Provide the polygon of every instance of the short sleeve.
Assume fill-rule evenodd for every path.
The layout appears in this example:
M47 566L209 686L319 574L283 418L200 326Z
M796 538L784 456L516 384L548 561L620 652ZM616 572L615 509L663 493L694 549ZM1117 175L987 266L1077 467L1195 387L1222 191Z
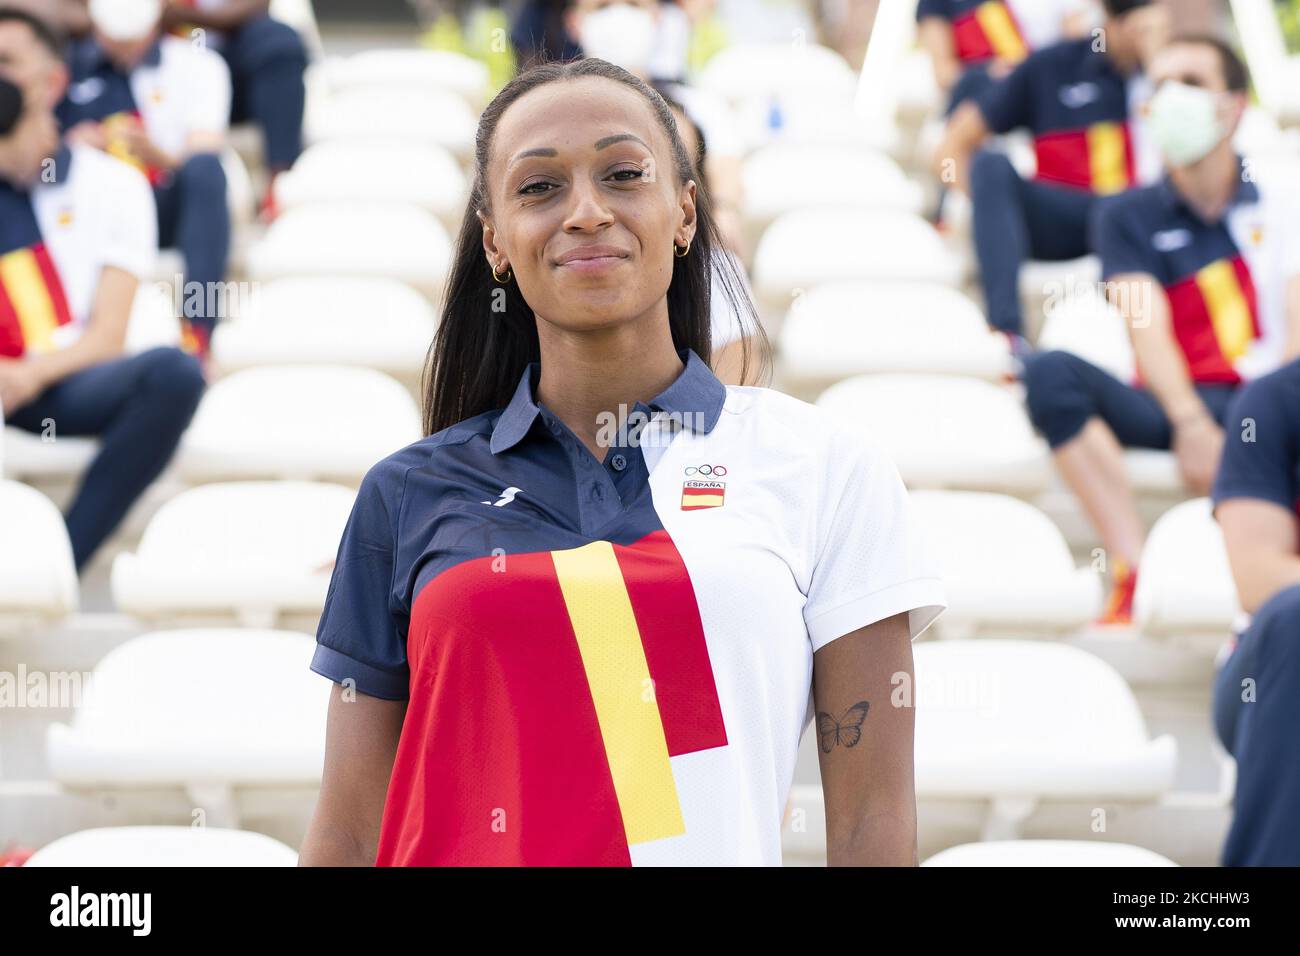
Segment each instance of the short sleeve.
M1100 208L1093 224L1091 245L1101 261L1103 279L1108 280L1118 275L1136 273L1156 275L1159 267L1149 241L1145 240L1139 222L1134 214L1132 200L1137 194L1113 198Z
M990 130L999 134L1023 127L1032 127L1032 117L1031 98L1034 72L1039 61L1038 57L1031 55L1017 66L1006 77L989 85L975 100Z
M1225 500L1243 498L1263 500L1292 511L1300 498L1300 489L1297 485L1297 469L1300 464L1300 366L1299 360L1247 386L1233 401L1226 420L1224 448L1212 495L1216 507Z
M110 186L96 197L107 207L98 218L103 224L102 240L99 249L102 266L119 268L142 281L148 281L155 271L158 246L158 229L154 195L145 177L135 168L115 159L103 156L105 168L112 171Z
M900 613L909 612L910 635L914 638L934 621L946 605L942 584L932 557L928 554L906 490L892 461L884 453L867 445L860 437L842 433L835 441L831 453L839 459L825 469L814 560L803 614L814 652L837 638Z
M396 519L400 506L402 475L387 462L379 463L365 476L343 534L317 632L317 647L310 668L339 684L352 679L357 690L370 696L393 700L407 699L409 678L405 641L406 625L392 595L396 554Z

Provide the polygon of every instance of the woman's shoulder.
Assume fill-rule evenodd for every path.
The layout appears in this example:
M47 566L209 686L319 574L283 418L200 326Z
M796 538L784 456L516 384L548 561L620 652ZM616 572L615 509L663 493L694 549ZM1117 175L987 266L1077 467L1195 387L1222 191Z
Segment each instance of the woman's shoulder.
M415 441L383 458L370 468L362 481L362 488L377 492L386 498L398 493L412 470L430 466L435 467L447 456L453 456L476 438L489 439L492 428L502 411L494 410L470 418Z

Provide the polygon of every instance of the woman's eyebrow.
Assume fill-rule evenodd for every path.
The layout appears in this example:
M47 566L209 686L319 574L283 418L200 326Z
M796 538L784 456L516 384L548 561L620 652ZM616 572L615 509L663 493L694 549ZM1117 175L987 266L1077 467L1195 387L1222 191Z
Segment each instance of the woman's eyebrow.
M621 133L602 138L595 142L594 147L598 151L616 143L626 141L633 141L640 144L649 152L650 148L643 140L631 133Z
M539 147L522 151L514 156L510 162L511 165L524 158L533 157L544 157L553 158L558 154L555 148Z

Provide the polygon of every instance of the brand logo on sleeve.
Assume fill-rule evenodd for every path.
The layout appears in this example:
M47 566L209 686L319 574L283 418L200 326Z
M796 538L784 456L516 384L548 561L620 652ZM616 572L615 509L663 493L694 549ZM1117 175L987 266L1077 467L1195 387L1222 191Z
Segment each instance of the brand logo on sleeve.
M719 480L728 474L728 469L723 465L687 466L684 471L686 479L683 484L681 510L688 511L719 507L724 504L725 494L725 482Z

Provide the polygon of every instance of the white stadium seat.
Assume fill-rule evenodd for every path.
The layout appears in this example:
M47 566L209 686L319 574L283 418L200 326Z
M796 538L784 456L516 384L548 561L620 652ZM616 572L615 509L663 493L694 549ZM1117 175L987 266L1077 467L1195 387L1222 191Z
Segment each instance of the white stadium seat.
M269 366L238 371L211 386L201 401L193 422L183 437L177 460L181 473L190 481L260 478L335 479L354 485L374 463L421 437L421 417L408 391L394 379L372 369L336 366Z
M939 852L920 865L930 867L1170 867L1178 865L1168 859L1142 847L1125 844L1096 841L1054 840L1020 840L1016 841L992 841L959 845Z
M435 146L410 143L387 143L336 141L316 145L307 149L291 169L276 179L276 199L284 211L303 205L322 202L396 202L416 205L436 215L450 228L457 224L465 209L468 185L458 161L446 150Z
M63 518L52 502L39 491L14 481L0 480L0 618L57 618L73 611L78 605L78 582L71 546Z
M364 50L330 65L329 77L337 90L377 87L388 90L419 90L452 92L465 99L469 105L482 109L489 90L489 73L485 64L463 54L442 50L410 49Z
M783 213L816 207L888 209L917 214L922 211L923 197L921 187L907 177L895 161L883 153L856 147L779 141L758 150L744 160L743 179L746 218L757 224L765 225ZM854 188L846 194L843 183L854 182Z
M172 826L133 826L100 828L80 831L58 839L36 851L25 863L26 867L290 867L297 865L298 854L290 847L261 833L212 827Z
M1105 661L1077 648L1051 642L986 640L942 641L923 642L914 646L916 685L916 784L919 798L960 798L1155 799L1172 786L1178 749L1172 735L1151 739L1133 694L1118 672Z
M1022 406L1008 390L977 379L934 375L861 375L835 384L819 397L816 404L888 450L908 486L998 491L1025 496L1044 491L1050 479L1050 464L1045 443L1034 433Z
M895 127L858 122L852 118L853 104L851 97L783 91L749 96L733 104L732 113L741 141L750 152L770 144L863 149L896 156L904 145Z
M1037 343L1041 351L1061 350L1077 355L1123 382L1132 382L1136 371L1135 358L1123 316L1093 287L1087 286L1088 291L1059 297L1047 305L1045 321Z
M780 215L764 232L754 256L753 270L756 293L769 302L781 302L783 312L799 289L804 291L818 284L839 279L889 279L939 283L956 286L962 277L962 263L931 224L918 216L895 211L850 208L797 210Z
M822 96L849 101L856 91L856 74L840 54L828 48L813 43L738 44L725 48L712 57L697 79L700 87L733 102L752 96L797 95L805 97Z
M1055 261L1029 260L1022 265L1019 277L1019 292L1022 309L1023 330L1032 340L1040 334L1049 305L1084 289L1094 290L1101 277L1100 259L1090 255L1075 260Z
M1162 515L1150 532L1140 560L1134 603L1134 621L1147 634L1217 633L1227 635L1242 613L1236 594L1221 530L1213 516L1209 499L1202 498L1180 503Z
M397 279L411 285L433 300L439 295L451 261L452 249L445 227L430 213L415 206L395 204L375 205L353 202L316 203L287 211L276 220L250 254L249 267L253 278L265 281L282 278L312 276L347 276Z
M184 788L193 795L210 795L196 805L209 810L208 823L228 826L224 820L213 820L222 798L238 787L293 787L318 785L322 769L329 683L309 669L316 642L307 634L249 629L194 629L157 632L134 638L108 652L95 667L83 700L68 724L52 724L47 731L46 755L53 779L65 786L84 788Z
M232 614L244 625L271 627L280 613L319 614L324 601L337 548L356 495L352 489L337 485L291 481L218 483L190 489L167 501L151 519L135 552L123 552L115 558L111 578L114 601L121 611L146 618L212 613Z
M464 160L472 155L477 124L477 113L458 95L450 91L373 89L358 88L310 98L305 122L307 143L316 143L334 140L371 141L404 141L441 146Z
M950 606L938 623L944 634L953 629L1067 632L1091 622L1102 609L1102 585L1098 572L1076 566L1062 533L1042 511L1019 499L990 493L922 490L913 492L911 497L942 574Z
M373 368L399 376L419 376L437 322L429 301L405 283L390 279L315 277L277 280L258 287L238 318L220 323L213 334L212 351L214 364L226 371L264 365L289 364L347 364Z
M815 286L796 298L780 330L778 344L784 380L822 387L859 373L900 372L925 372L999 380L1012 368L1005 338L990 332L982 311L967 297L951 287L886 280L842 280Z

